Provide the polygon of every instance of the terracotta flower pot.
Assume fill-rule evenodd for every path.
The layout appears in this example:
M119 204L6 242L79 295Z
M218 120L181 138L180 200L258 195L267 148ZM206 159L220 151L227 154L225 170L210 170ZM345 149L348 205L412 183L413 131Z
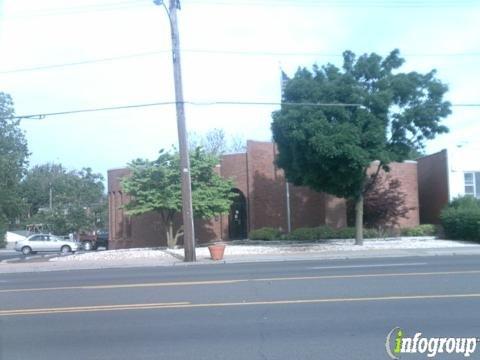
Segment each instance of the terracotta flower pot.
M213 260L222 260L224 255L225 245L226 244L212 244L214 245L209 245L208 248L210 252L211 258Z

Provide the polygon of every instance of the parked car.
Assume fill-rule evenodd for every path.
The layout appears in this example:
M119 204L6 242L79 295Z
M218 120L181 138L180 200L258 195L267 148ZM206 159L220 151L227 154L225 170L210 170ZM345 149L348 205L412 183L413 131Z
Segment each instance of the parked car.
M84 250L88 251L92 250L96 250L100 247L105 247L103 248L108 249L108 230L99 230L91 234L85 234L87 233L80 234L80 241Z
M97 238L96 242L97 248L99 247L103 247L108 250L108 246L109 234L108 230L98 230L96 234Z
M17 241L15 244L15 250L21 252L26 255L37 252L60 252L63 254L67 254L76 251L80 249L80 243L78 242L63 239L54 235L46 234L34 234L23 240Z

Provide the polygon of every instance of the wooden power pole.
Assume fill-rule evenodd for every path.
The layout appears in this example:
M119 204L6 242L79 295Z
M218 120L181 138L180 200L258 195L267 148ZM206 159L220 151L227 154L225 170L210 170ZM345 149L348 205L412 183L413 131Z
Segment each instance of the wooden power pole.
M184 235L184 259L187 263L196 261L194 225L193 218L190 165L188 147L188 138L186 128L183 93L181 69L179 35L177 19L177 10L180 9L180 0L170 0L168 10L162 0L154 0L155 4L164 6L167 12L170 23L172 47L172 54L174 78L177 121L180 159L182 203L182 208Z

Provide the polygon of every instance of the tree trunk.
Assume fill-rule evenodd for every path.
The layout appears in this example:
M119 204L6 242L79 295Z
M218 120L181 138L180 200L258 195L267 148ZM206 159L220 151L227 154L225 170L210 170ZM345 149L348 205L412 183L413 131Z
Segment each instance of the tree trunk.
M174 238L174 243L175 245L178 244L178 240L182 235L183 237L184 232L183 229L183 225L181 225L179 229L177 231Z
M167 240L167 244L168 248L172 248L173 249L176 245L176 239L173 234L173 221L171 220L168 221Z
M355 207L355 245L363 245L363 210L364 200L363 193L356 198Z

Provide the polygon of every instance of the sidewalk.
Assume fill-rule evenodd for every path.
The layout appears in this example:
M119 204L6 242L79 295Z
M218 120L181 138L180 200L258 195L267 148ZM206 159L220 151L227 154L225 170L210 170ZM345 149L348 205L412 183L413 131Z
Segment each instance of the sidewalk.
M91 252L83 254L55 257L43 262L0 263L0 273L30 272L91 269L163 266L176 266L200 264L219 264L255 262L344 259L390 257L431 256L480 255L480 245L471 243L442 240L431 238L404 238L400 239L379 239L365 240L364 246L355 246L351 240L335 240L319 243L283 243L279 242L248 245L227 244L223 261L211 261L207 247L200 247L196 249L197 263L183 263L183 249L132 249Z

